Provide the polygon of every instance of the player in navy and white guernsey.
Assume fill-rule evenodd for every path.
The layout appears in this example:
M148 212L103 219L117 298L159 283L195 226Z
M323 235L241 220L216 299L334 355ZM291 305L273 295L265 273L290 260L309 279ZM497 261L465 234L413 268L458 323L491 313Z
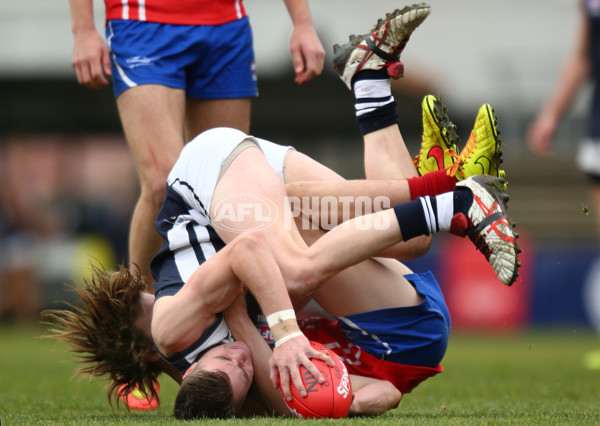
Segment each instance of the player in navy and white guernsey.
M260 146L270 165L282 179L285 160L288 154L294 148L281 146L258 138L251 137L233 129L222 128L205 132L187 145L168 178L166 196L156 221L156 226L163 239L163 245L152 261L151 267L155 280L153 284L156 299L177 293L189 279L193 272L202 264L225 246L212 224L208 214L213 191L217 183L221 168L231 154L245 146ZM218 344L233 341L222 315L218 315L217 322L207 330L202 335L195 343L184 351L165 359L179 369L182 374L208 349ZM247 297L253 320L257 327L265 332L265 337L273 344L264 316L250 292Z
M141 311L127 310L136 314L130 325L135 332L149 333L162 356L182 372L189 364L175 405L205 409L194 386L203 384L207 373L216 380L224 374L228 377L207 390L209 399L224 389L224 406L208 412L181 412L183 418L224 415L220 409L227 405L227 415L238 413L253 378L272 411L290 415L276 387L280 382L285 397L291 397L290 385L305 393L298 367L303 364L317 378L321 375L308 358L329 359L309 346L307 334L323 340L331 348L340 348L348 365L354 364L352 413L378 414L396 406L403 395L424 379L440 372L450 329L449 318L439 286L430 273L416 274L396 259L411 259L428 251L432 233L447 232L471 238L490 263L502 283L512 285L518 269L516 238L505 210L501 182L489 176L464 176L462 181L440 169L419 177L398 128L398 117L385 68L388 62L374 61L374 68L354 69L354 93L358 98L357 116L363 135L367 158L386 146L395 153L375 168L367 167L367 180L346 181L325 166L292 149L265 141L231 128L215 128L202 133L185 146L167 179L167 196L156 222L164 244L152 262L155 295L144 293ZM297 227L287 196L303 197L317 194L374 198L385 195L393 207L383 206L373 213L353 218L327 232L309 227ZM384 37L402 36L385 44L398 55L410 32L430 13L427 5L415 5L388 16L383 24L397 27ZM338 321L316 329L326 335L311 334L315 327L308 323L301 332L293 310L311 297ZM243 297L245 289L252 293L266 317L276 347L271 351L264 339ZM332 211L312 208L312 219L331 223ZM246 216L247 196L259 201L252 206L267 208ZM111 309L125 309L117 303ZM152 310L145 304L152 300Z
M200 136L186 147L169 178L166 199L155 223L164 240L163 246L152 262L152 268L155 278L154 287L156 300L166 295L175 295L199 266L225 246L211 222L209 216L211 188L216 186L215 179L233 146L243 142L247 135L230 129L215 129ZM440 290L431 273L420 276L416 275L409 278L411 283L428 301L424 306L394 309L382 312L364 313L340 318L339 324L344 332L336 336L345 336L343 345L331 346L344 359L348 359L351 372L356 369L355 365L370 364L370 359L357 363L356 350L352 351L354 359L349 358L348 344L365 349L380 360L391 360L398 364L426 367L421 369L421 380L442 371L439 364L445 352L450 328L450 319ZM232 342L232 337L222 315L218 315L218 320L192 345L185 350L164 358L170 363L176 366L182 374L210 348L221 343ZM285 160L291 148L276 145L261 139L250 138L259 145L278 176L283 177ZM260 309L252 295L247 294L247 303L251 320L264 335L268 343L274 343ZM413 374L403 376L411 378L411 386L398 386L403 393L410 391L417 383ZM315 332L314 323L307 322L303 325L312 337ZM331 344L331 336L326 342L322 334L314 339L326 344ZM364 369L377 376L377 368L370 366ZM379 324L374 332L372 319ZM325 333L326 327L320 327L321 333Z
M212 223L210 214L213 192L226 164L247 147L258 146L279 179L283 181L288 155L295 161L301 155L289 147L280 146L264 140L248 136L236 130L222 128L203 133L185 147L168 180L166 197L156 222L157 228L163 237L163 246L152 262L156 302L167 296L176 295L199 267L226 246L217 233L223 231ZM382 380L392 381L402 393L408 392L421 381L441 371L439 364L445 352L450 329L449 318L439 287L431 274L409 278L410 283L418 290L411 296L415 301L426 300L417 306L394 308L386 304L386 311L361 312L356 315L339 316L339 321L345 333L315 336L314 322L300 323L306 335L327 345L337 353L339 348L351 372ZM186 348L162 357L183 374L209 350L223 344L235 341L222 314L216 314L216 321ZM245 297L249 317L262 339L272 344L273 340L260 308L249 292ZM361 275L380 265L379 261L369 261L350 269L330 281L338 287L336 293L350 282L349 290L355 291L356 279L348 279L353 274ZM354 352L351 359L346 352L349 345L363 349L361 358ZM411 272L396 261L392 268L400 267L402 274ZM321 299L319 300L335 314L336 310ZM359 282L361 289L358 297L363 298L364 284ZM411 386L399 385L403 380L408 380ZM387 364L394 364L393 370L383 368ZM320 332L325 333L326 328L320 327Z

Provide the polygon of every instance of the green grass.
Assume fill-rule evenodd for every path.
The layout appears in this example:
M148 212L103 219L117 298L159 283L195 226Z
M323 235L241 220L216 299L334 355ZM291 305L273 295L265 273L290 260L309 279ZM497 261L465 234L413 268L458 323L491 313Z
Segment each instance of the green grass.
M501 334L473 335L454 332L444 363L445 372L425 382L404 398L399 408L380 417L314 421L308 420L259 418L248 420L212 421L201 423L209 425L247 424L252 425L275 424L322 423L378 425L469 424L600 424L600 370L585 369L583 361L587 353L600 350L600 336L589 331L537 331L514 335ZM71 379L74 358L64 353L65 345L51 340L35 338L44 332L43 328L2 325L0 329L0 416L2 425L37 424L167 424L176 422L171 416L177 385L166 376L161 381L162 410L153 412L135 412L113 411L108 404L103 389L104 381Z

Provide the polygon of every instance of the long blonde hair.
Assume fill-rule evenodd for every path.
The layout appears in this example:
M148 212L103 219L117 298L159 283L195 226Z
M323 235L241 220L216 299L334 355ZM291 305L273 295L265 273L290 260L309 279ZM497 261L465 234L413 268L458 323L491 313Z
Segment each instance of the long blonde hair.
M141 311L140 294L147 287L138 269L133 272L122 266L116 271L112 272L93 266L91 277L86 279L81 287L70 287L80 300L82 306L68 305L67 309L46 310L41 314L46 323L52 325L47 336L55 338L70 344L70 352L76 353L82 366L75 371L73 375L103 376L108 374L107 396L111 405L116 401L118 406L119 396L130 393L135 388L144 390L154 398L158 398L154 386L161 371L157 364L146 360L153 349L151 338L133 326Z

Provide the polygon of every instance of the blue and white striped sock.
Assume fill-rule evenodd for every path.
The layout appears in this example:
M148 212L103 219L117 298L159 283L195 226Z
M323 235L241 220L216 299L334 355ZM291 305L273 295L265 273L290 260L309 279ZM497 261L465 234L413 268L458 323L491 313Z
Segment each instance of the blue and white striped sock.
M455 214L464 210L469 211L467 206L469 198L472 200L471 192L461 191L455 191L441 194L434 197L426 196L419 197L409 202L397 205L393 207L401 230L404 242L420 235L431 235L441 231L450 231L452 220Z
M356 100L355 107L357 120L360 128L363 135L398 123L398 115L395 100L391 93L391 86L389 77L384 70L369 70L362 71L356 75L353 81L353 89Z

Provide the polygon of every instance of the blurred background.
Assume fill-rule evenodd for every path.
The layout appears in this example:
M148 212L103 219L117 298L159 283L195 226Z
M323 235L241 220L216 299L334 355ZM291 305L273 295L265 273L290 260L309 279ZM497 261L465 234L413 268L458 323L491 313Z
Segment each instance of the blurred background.
M600 269L597 265L598 233L587 180L574 165L575 149L583 133L590 90L582 92L554 139L555 157L542 159L530 153L525 142L525 131L551 92L577 33L579 3L573 0L429 0L433 12L413 36L402 56L406 77L394 83L402 131L412 155L419 152L421 128L421 98L428 93L440 94L461 134L461 146L466 142L479 105L491 102L498 114L511 200L509 206L523 249L521 279L511 288L502 287L469 242L451 237L437 239L430 254L412 264L414 269L433 269L445 290L455 327L503 331L534 327L590 327L600 322ZM71 298L64 284L78 284L92 260L110 268L126 261L128 223L138 191L136 172L122 134L111 87L98 91L78 86L71 64L72 39L68 1L24 0L0 3L0 139L0 318L5 321L36 320L39 311ZM260 95L253 103L252 134L284 144L291 144L349 178L363 178L361 137L353 115L353 96L339 80L331 65L333 43L345 43L349 34L366 32L387 12L406 4L394 1L314 0L310 2L316 28L327 53L325 74L303 86L295 86L288 46L291 23L283 2L270 0L245 0L253 27ZM95 0L97 26L103 35L104 4Z

